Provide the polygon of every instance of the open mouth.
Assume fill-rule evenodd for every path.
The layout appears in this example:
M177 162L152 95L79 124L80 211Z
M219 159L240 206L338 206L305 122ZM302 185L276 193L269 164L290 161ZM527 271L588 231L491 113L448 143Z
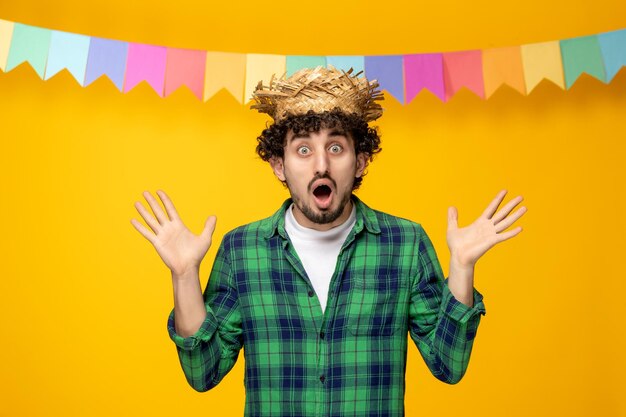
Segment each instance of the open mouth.
M328 185L322 184L313 189L313 194L317 203L320 208L327 208L330 204L331 197L332 193L332 189Z

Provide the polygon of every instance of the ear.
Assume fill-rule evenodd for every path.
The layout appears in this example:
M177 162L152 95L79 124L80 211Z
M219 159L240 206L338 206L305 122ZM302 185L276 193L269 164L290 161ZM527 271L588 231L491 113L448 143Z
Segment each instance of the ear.
M363 174L364 171L368 164L369 156L367 153L362 152L358 154L356 158L357 168L355 176L356 178L360 178Z
M274 172L274 173L281 182L285 182L283 158L279 157L274 157L269 160L270 164Z

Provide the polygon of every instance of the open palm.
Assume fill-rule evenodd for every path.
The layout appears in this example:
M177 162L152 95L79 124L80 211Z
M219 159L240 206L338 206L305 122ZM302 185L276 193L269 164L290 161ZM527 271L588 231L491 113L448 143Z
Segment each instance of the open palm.
M207 219L204 229L200 235L193 234L184 224L180 218L173 204L165 192L158 189L157 193L161 199L168 215L166 215L154 197L147 191L143 193L157 219L151 215L139 202L135 202L135 207L152 230L151 232L137 220L131 219L132 224L145 238L151 242L164 262L173 273L181 274L193 268L199 268L201 262L210 247L217 217L211 216Z
M509 202L496 213L497 209L508 191L502 190L483 212L480 217L467 227L458 228L458 214L455 207L449 207L448 215L447 243L452 257L462 266L473 266L484 253L498 243L511 238L521 232L522 228L518 227L507 232L503 232L524 214L528 210L523 206L510 216L507 215L524 199L519 196Z

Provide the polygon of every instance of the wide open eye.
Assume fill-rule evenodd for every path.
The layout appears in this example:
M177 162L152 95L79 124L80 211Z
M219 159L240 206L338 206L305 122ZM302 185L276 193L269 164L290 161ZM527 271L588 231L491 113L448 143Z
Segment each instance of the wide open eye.
M343 149L341 145L335 144L336 145L332 145L329 149L331 153L340 153L342 150Z
M310 149L306 146L302 146L298 148L297 151L300 155L308 155L310 153Z

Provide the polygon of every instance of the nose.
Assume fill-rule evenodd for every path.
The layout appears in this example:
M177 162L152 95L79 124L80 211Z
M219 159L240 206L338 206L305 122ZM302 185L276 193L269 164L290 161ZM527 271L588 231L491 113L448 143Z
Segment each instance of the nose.
M328 155L324 152L317 152L315 156L315 168L316 174L320 174L321 175L326 173L329 169L329 162Z

